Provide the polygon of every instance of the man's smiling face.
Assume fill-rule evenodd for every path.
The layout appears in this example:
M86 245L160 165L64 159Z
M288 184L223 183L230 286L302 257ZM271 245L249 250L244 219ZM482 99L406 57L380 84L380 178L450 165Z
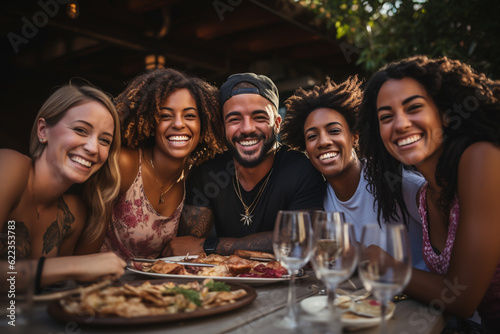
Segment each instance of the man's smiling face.
M232 97L223 104L223 116L225 128L225 137L228 148L237 162L244 167L250 168L256 166L262 162L267 154L274 146L281 121L281 117L277 115L273 106L269 100L257 94L240 94Z

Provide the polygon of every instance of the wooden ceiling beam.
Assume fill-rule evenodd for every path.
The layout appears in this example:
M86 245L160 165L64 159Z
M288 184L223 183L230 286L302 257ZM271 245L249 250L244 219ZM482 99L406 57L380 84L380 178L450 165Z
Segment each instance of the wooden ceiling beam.
M133 13L142 14L154 10L170 5L175 4L181 0L126 0L126 9Z
M273 28L264 29L247 36L244 38L235 38L235 41L232 46L239 50L246 50L255 53L260 53L267 52L282 48L301 44L318 40L320 40L320 36L313 35L307 32L288 25L281 25L281 26Z
M341 49L337 46L325 43L320 41L316 41L312 43L306 43L294 48L287 50L287 52L292 58L304 60L308 59L312 59L322 57L334 56L337 55L342 54Z
M260 9L255 7L253 8L239 8L225 17L224 21L220 21L215 15L209 20L196 25L195 33L198 38L205 40L212 40L216 38L224 37L232 34L251 30L271 25L280 22L279 18Z
M338 42L328 34L323 33L316 28L312 26L311 22L307 23L303 23L299 21L296 17L298 12L307 13L307 10L299 4L293 3L287 0L283 0L277 1L282 8L280 9L275 9L268 5L269 1L265 2L261 0L248 0L248 1L285 21L286 21L299 28L311 34L315 35L328 42L334 44L338 44Z

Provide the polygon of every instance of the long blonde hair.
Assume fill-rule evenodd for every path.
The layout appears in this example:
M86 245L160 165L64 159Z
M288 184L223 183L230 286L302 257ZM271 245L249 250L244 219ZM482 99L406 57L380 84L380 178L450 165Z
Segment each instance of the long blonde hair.
M53 126L61 120L69 109L87 102L94 101L99 102L107 108L114 120L114 133L107 160L99 170L95 173L85 182L82 197L89 211L88 219L82 234L82 238L87 242L95 241L104 231L106 227L106 222L111 213L112 203L119 193L120 179L120 175L118 165L118 158L121 141L120 124L119 117L113 104L110 97L105 93L98 89L90 86L79 86L70 84L60 88L51 95L43 105L38 113L32 129L30 143L30 154L34 163L41 155L45 148L45 144L40 143L37 132L38 119L43 118L48 126Z

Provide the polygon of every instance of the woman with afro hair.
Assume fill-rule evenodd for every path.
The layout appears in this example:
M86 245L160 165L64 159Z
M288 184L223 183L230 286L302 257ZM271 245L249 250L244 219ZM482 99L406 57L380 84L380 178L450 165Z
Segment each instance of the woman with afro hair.
M223 145L217 140L223 136L213 132L218 130L218 89L201 79L190 76L173 69L158 69L153 71L137 76L115 100L116 107L122 119L123 144L119 159L121 177L120 194L114 205L110 224L101 251L113 251L124 259L133 257L154 258L161 256L165 245L176 236L185 196L185 179L191 165L201 163L222 151Z
M363 159L359 159L356 150L358 143L358 134L354 129L357 119L359 106L362 98L361 83L356 77L352 77L341 83L337 84L328 78L325 83L310 90L299 89L285 102L287 113L282 130L282 141L295 149L306 152L313 166L324 175L328 183L324 203L324 210L344 212L347 221L354 224L356 236L360 238L363 225L379 221L383 230L386 222L406 222L411 230L412 251L415 265L421 268L426 268L421 256L422 240L422 231L417 209L416 194L424 181L422 177L412 172L405 172L403 184L404 190L404 199L407 205L403 207L402 214L398 217L386 220L379 220L378 214L373 195L367 190Z
M477 309L482 321L485 333L498 333L500 329L500 104L500 82L491 80L459 61L446 58L429 59L423 55L392 63L379 70L368 82L361 105L358 130L363 134L360 143L361 152L366 156L366 172L371 189L376 198L381 215L386 218L394 214L401 205L401 186L388 181L386 175L401 175L404 166L413 165L424 177L427 182L419 194L419 211L423 226L423 256L431 272L414 270L406 292L413 297L460 318L467 318Z

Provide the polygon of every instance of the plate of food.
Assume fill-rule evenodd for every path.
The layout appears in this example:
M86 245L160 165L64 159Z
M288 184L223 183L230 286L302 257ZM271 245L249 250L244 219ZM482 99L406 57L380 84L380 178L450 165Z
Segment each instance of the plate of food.
M348 296L338 296L335 301L338 311L342 313L341 317L343 328L347 330L355 330L375 326L380 323L381 319L380 314L381 311L379 302L372 298L368 298L360 300L354 301ZM300 303L302 309L317 320L327 320L331 318L330 312L327 306L327 296L314 296L302 300ZM393 316L396 306L393 302L389 302L387 312L385 319L389 319Z
M214 254L209 255L203 254L192 256L177 256L151 260L131 259L127 269L133 272L151 277L164 278L188 278L200 280L210 278L227 282L235 282L252 285L260 285L286 281L290 280L287 270L278 262L271 259L272 254L257 252L259 256L257 260L252 260L253 257L244 258L240 256L243 253L236 253L230 256L225 256Z
M115 285L76 296L70 296L57 300L53 300L48 306L48 313L57 320L63 322L73 321L78 324L107 326L148 324L183 321L228 312L245 306L253 302L257 296L255 290L247 285L235 283L228 283L207 279L202 282L194 281L183 283L178 283L162 281L149 281Z

